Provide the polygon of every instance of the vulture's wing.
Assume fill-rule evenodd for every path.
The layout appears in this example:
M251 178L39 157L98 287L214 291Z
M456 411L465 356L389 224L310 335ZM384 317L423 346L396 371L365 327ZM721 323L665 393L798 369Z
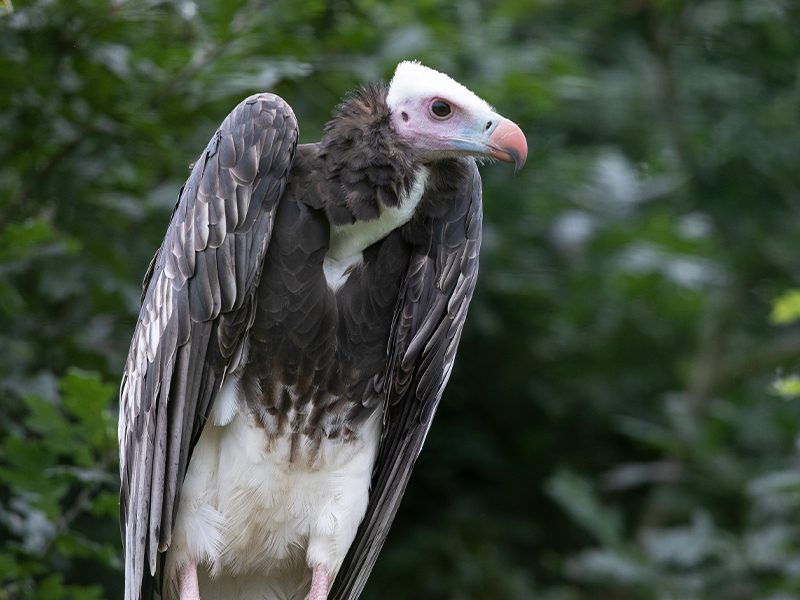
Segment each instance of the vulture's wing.
M468 307L476 283L482 219L481 181L474 159L465 159L462 164L465 173L463 186L446 215L435 221L431 246L413 251L397 305L388 348L387 394L384 430L373 475L367 512L334 583L331 600L354 600L360 595L384 542L401 500L452 368Z
M188 462L226 372L234 369L241 355L243 335L251 323L253 300L272 227L275 208L285 188L299 133L292 109L274 94L259 94L246 99L227 117L203 153L182 190L163 243L146 274L143 303L131 345L120 390L120 422L119 433L121 486L120 505L121 529L125 550L126 600L152 596L158 557L169 545Z

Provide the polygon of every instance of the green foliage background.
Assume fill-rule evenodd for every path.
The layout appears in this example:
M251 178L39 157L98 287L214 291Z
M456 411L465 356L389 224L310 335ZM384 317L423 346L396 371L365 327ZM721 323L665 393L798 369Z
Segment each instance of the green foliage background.
M800 337L791 291L800 282L800 4L791 0L629 0L618 2L531 0L387 3L370 0L16 0L13 12L0 12L0 598L114 598L122 596L116 494L116 387L138 309L139 284L189 167L224 116L244 95L273 90L289 101L300 119L302 141L315 141L341 94L363 81L389 77L398 60L414 57L457 78L522 125L531 145L527 167L517 175L500 165L483 169L486 225L480 282L450 385L396 523L363 598L622 599L800 599L799 383Z

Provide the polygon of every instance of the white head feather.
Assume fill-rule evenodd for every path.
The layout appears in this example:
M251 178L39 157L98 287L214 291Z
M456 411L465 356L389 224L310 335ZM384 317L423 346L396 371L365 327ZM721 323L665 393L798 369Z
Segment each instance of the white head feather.
M423 65L417 61L404 61L399 64L391 81L386 101L390 109L394 110L399 106L410 101L433 97L442 97L457 104L467 111L479 114L489 111L493 113L493 108L486 102L464 86L451 78L447 75Z

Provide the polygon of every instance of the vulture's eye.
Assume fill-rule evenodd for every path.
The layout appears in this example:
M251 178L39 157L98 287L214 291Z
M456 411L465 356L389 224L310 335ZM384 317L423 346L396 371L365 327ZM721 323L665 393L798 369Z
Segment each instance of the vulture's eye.
M442 119L447 117L452 113L452 109L449 103L445 101L440 99L435 99L431 104L430 109L432 114L436 117Z

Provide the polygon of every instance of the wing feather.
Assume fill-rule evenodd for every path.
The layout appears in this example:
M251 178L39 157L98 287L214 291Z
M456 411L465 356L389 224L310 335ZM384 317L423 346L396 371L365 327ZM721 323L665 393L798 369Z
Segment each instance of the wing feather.
M191 454L226 372L237 367L234 362L252 318L252 304L273 222L273 213L287 181L297 142L297 123L289 105L273 94L258 94L243 101L225 120L194 167L181 193L161 248L152 261L145 278L143 301L120 388L120 417L121 529L125 548L126 600L135 600L153 596L163 552L169 547L183 480Z
M460 163L465 170L463 183L456 199L445 216L435 220L431 248L417 248L412 255L393 320L387 355L385 423L374 472L368 509L346 558L334 581L330 600L355 600L360 595L388 533L450 374L477 276L482 217L480 177L473 159L466 159Z

